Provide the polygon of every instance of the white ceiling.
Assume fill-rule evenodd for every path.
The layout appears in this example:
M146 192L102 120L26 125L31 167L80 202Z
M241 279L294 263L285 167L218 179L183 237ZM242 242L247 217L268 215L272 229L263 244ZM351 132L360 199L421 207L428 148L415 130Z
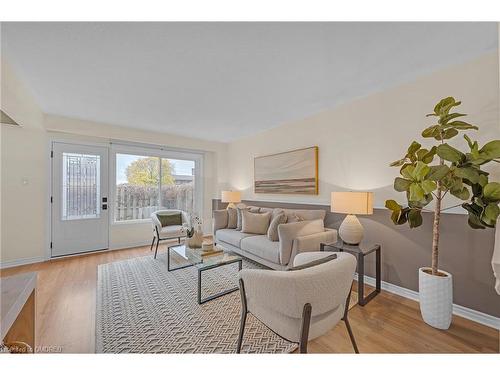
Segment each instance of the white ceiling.
M2 23L2 52L31 89L43 112L142 129L158 131L212 140L229 141L325 110L341 103L412 79L448 65L464 62L497 48L497 23Z

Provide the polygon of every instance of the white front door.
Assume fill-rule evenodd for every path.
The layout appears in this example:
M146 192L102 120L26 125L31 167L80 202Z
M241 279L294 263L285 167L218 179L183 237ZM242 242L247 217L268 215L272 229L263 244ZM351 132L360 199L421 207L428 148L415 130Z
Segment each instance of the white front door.
M108 149L104 147L53 142L52 147L53 154L52 163L52 246L51 253L53 257L91 251L99 250L108 248L108 231L109 227L108 212Z

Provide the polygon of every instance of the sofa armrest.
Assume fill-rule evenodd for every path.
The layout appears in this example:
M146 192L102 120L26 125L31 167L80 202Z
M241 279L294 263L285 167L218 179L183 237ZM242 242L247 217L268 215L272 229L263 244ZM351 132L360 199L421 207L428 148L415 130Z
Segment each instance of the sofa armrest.
M324 222L320 219L315 220L303 221L283 224L278 225L278 235L280 244L279 247L280 263L283 265L287 265L290 261L294 240L298 237L306 236L311 234L324 232Z
M331 252L319 251L312 251L308 252L302 252L298 254L294 257L293 261L289 263L290 268L291 266L296 267L321 259L326 258L332 255L332 253Z
M213 235L215 236L217 230L222 229L227 227L228 223L228 214L227 210L214 210L213 213L213 224L212 222L213 228Z
M288 265L292 267L295 256L300 253L308 252L312 252L319 251L321 243L333 243L337 241L337 231L334 229L326 228L323 232L297 237L293 242L291 254L290 259Z

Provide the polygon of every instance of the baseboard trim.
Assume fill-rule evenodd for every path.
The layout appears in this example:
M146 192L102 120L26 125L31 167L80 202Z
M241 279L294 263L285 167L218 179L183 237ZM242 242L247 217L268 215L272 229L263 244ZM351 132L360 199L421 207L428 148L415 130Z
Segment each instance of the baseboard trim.
M120 250L131 248L151 245L151 241L142 241L130 244L118 244L111 247L107 249L85 252L65 255L47 258L42 256L38 257L26 258L18 259L4 262L0 262L0 269L10 268L19 266L48 261L56 259L86 255L92 254L105 251Z
M137 247L147 246L151 246L152 241L152 237L151 240L141 241L135 243L129 244L131 243L123 244L116 244L110 247L109 250L122 250ZM173 244L177 244L177 237L174 237L176 238L161 240L159 247L163 245L167 245L170 240ZM181 237L181 241L182 239L184 237Z
M470 320L495 329L500 329L500 318L475 310L459 305L453 303L453 314ZM419 302L419 293L415 291L402 287L383 281L381 283L381 289L394 294ZM365 283L371 286L375 286L376 282L375 278L369 276L365 276ZM355 276L355 280L357 280L357 273Z
M140 247L149 245L150 247L152 240L153 239L146 241L141 241L133 243L121 244L113 244L115 245L109 247L109 250L121 250L136 247Z
M18 259L9 261L1 262L0 263L0 269L4 269L9 268L30 264L43 262L47 260L45 257L41 256L37 257L35 257Z

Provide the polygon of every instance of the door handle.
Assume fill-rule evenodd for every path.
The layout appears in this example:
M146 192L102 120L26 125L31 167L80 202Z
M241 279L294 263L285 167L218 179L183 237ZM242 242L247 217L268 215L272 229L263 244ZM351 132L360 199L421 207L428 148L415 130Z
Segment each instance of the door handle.
M102 204L102 210L107 210L107 204Z

